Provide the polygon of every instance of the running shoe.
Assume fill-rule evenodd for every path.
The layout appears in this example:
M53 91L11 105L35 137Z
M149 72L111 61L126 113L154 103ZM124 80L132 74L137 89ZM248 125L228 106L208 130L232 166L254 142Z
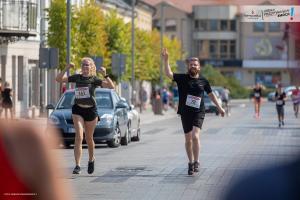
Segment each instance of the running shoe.
M194 167L193 163L188 163L188 175L193 175L194 171Z
M94 166L95 160L91 161L89 161L88 164L88 171L87 169L88 174L92 174L94 171Z
M73 171L73 174L80 174L81 173L81 169L80 166L76 165Z
M281 122L282 126L284 126L284 121Z
M281 123L280 121L278 127L280 128L281 127Z
M199 167L200 163L197 161L195 161L194 164L194 172L199 172Z

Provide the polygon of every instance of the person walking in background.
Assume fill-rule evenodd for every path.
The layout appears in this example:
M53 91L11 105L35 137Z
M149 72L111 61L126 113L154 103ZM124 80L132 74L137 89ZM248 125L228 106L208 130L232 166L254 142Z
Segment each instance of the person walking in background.
M260 84L258 82L253 90L253 97L255 112L255 118L259 118L260 116L261 98L262 100L262 88Z
M169 98L169 93L166 87L164 87L162 91L162 98L163 104L163 108L166 112L168 110Z
M278 116L279 125L278 125L279 127L284 126L284 108L286 97L286 96L285 92L282 91L282 87L281 84L279 84L276 90L275 94L276 108Z
M225 112L227 116L230 116L229 101L230 90L225 86L224 85L224 90L221 95L222 96L222 100L224 104L225 108Z
M292 96L293 106L294 112L296 119L298 116L299 111L300 97L300 90L298 84L295 89L292 92Z
M141 87L140 91L139 92L140 108L140 112L142 112L142 110L146 110L146 103L148 99L147 91L146 91L144 87Z
M178 89L177 85L174 85L172 89L173 91L172 90L173 94L173 107L177 113L179 98Z
M8 119L8 111L10 112L10 116L12 120L13 118L13 104L11 96L12 98L12 89L10 87L9 83L7 82L4 83L4 88L2 88L2 107L4 108L5 118L6 119Z

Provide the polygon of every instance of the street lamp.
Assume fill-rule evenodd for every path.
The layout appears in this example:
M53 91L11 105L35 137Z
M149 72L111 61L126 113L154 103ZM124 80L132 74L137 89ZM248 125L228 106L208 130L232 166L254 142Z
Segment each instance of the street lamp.
M135 35L134 37L135 32L134 27L135 9L135 6L136 0L132 0L132 11L131 15L132 25L131 29L132 27L131 33L132 31L131 40L131 59L132 63L131 68L131 83L132 87L131 94L131 102L134 106L135 104L135 81L134 64L134 53L135 53L134 49Z
M161 51L159 52L162 52L163 47L163 43L164 27L164 2L162 2L161 5L160 22L160 45ZM162 74L163 72L163 58L161 54L160 70L160 86L161 96L162 94L163 78Z
M70 31L71 27L71 0L67 0L67 39L66 56L66 61L67 65L70 64L70 57L71 51L70 53L71 48L70 50L71 44L71 29ZM69 69L67 72L67 76L69 76ZM69 84L68 83L67 88L69 88Z

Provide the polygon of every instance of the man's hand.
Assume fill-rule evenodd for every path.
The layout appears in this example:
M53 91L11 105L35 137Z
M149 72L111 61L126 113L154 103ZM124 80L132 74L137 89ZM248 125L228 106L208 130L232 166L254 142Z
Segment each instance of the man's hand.
M222 117L224 117L225 113L225 110L221 107L219 107L218 110Z
M167 62L169 58L169 56L168 52L166 48L163 48L162 55L164 62Z

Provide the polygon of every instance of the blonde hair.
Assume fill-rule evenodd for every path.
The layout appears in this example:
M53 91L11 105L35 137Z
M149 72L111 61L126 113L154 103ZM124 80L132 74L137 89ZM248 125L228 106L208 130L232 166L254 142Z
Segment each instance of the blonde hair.
M89 62L91 66L90 73L89 75L96 76L96 67L94 62L92 58L88 57L83 57L85 58L82 58L81 62L81 66L84 61L88 61Z

